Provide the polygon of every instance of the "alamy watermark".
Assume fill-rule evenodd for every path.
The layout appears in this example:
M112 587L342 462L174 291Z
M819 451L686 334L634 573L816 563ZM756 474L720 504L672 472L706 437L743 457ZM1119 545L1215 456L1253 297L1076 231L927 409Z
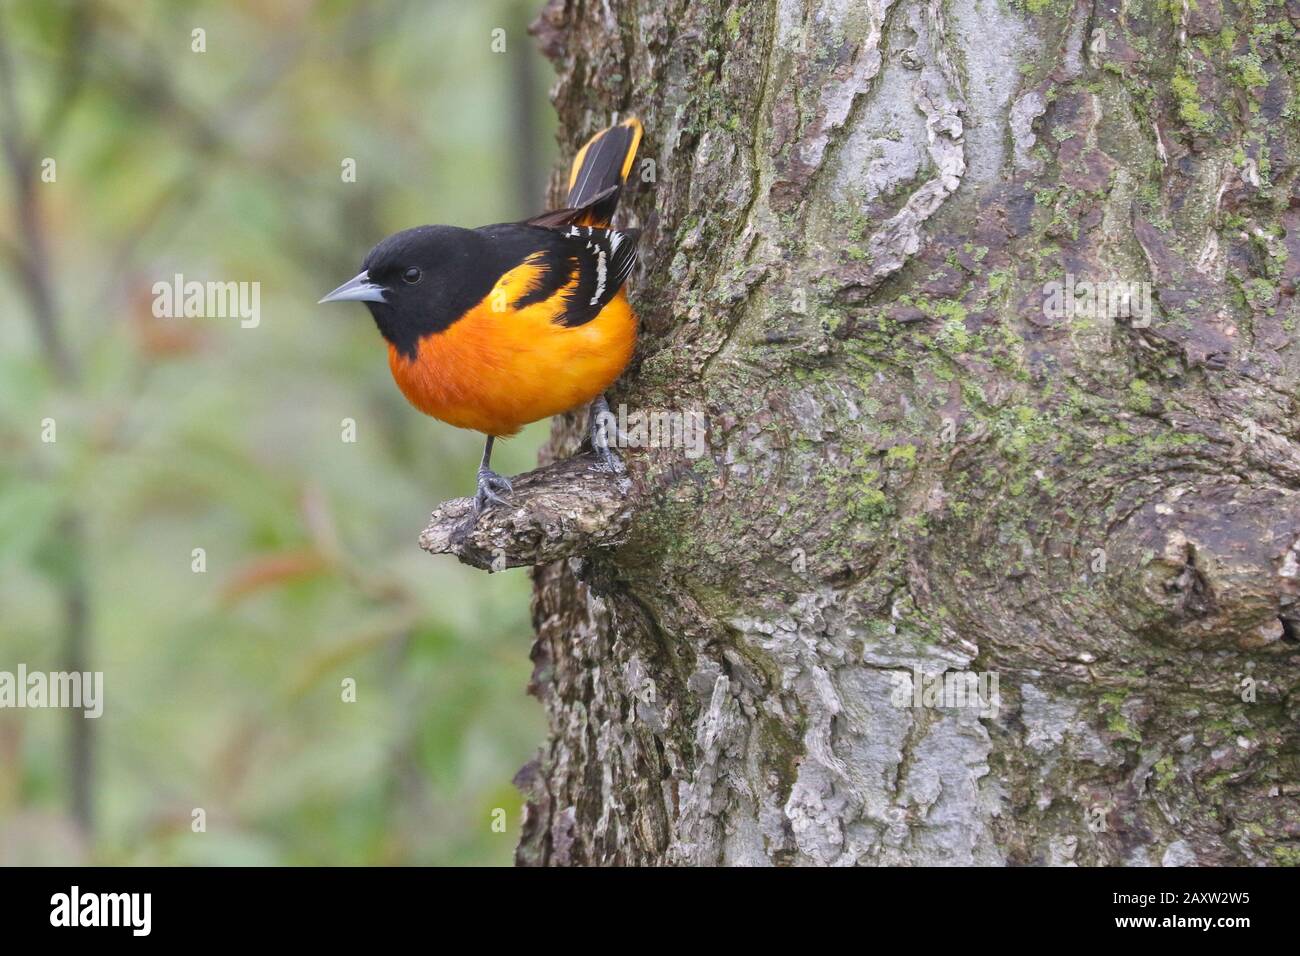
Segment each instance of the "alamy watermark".
M154 283L151 290L153 294L152 313L155 318L238 318L242 328L256 328L260 323L260 282L234 281L186 281L183 275L178 273L171 282L161 280Z
M706 452L704 413L696 410L651 409L630 411L625 404L619 404L616 415L613 411L598 413L596 421L611 446L622 448L666 448L681 449L687 459L698 459Z
M1151 284L1147 282L1128 282L1117 280L1090 281L1077 279L1073 274L1067 273L1063 281L1054 280L1043 284L1044 297L1043 312L1045 318L1059 319L1077 316L1088 318L1106 317L1110 319L1127 318L1135 329L1149 327L1151 320Z
M997 672L947 671L940 673L926 673L914 666L911 671L892 671L891 676L895 682L890 702L896 707L909 707L939 709L971 708L977 710L982 718L996 718L1000 708L999 678Z
M99 718L103 712L103 672L58 672L28 671L26 664L20 663L16 672L0 671L0 708L55 708L82 709L84 718Z
M99 893L82 891L78 885L72 885L68 893L56 893L50 897L51 910L49 921L52 927L121 927L131 929L133 935L139 937L151 935L152 894L148 892Z

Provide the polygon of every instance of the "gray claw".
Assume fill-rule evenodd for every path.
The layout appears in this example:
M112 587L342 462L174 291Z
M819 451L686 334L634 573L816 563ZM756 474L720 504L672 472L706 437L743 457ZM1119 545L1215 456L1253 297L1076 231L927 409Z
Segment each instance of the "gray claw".
M595 448L595 452L598 460L594 467L598 471L616 474L624 472L624 466L620 457L608 446Z
M510 493L513 489L512 483L506 478L488 469L479 469L477 487L474 502L474 517L489 507L508 504L500 495Z
M607 416L610 410L605 398L601 396L593 401L589 426L589 432L591 447L598 460L596 470L617 474L624 470L622 461L610 446L609 437L606 433L607 418L602 421L602 413ZM617 432L618 424L613 424L616 442L620 437Z

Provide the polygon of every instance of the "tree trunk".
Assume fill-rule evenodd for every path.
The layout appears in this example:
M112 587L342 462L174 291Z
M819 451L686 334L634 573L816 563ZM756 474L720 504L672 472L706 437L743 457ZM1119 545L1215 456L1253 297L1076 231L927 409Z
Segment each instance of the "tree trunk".
M625 450L628 474L594 495L590 509L543 508L530 530L489 521L504 539L462 559L516 564L568 555L535 570L535 691L549 712L550 740L518 779L527 796L521 864L1266 864L1299 862L1300 427L1297 423L1300 217L1296 194L1300 101L1294 34L1300 3L1143 0L1103 4L1044 0L758 0L749 3L553 0L533 28L560 73L554 96L568 152L615 113L640 115L648 133L623 216L644 228L642 267L629 285L642 322L636 360L609 399L633 409L701 410L707 422L707 453L693 460L681 446ZM1062 310L1055 285L1150 282L1150 310L1081 297ZM584 424L576 414L558 422L544 461L573 455ZM950 694L966 678L997 694L963 702ZM551 491L572 494L573 473L559 471Z

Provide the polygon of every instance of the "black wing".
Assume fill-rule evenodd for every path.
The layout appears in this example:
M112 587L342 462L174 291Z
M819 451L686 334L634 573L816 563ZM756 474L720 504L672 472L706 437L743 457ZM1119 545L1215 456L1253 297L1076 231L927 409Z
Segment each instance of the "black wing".
M486 227L482 230L505 261L516 264L528 260L540 268L539 278L530 289L510 305L521 308L564 294L566 301L563 311L556 321L567 327L578 327L594 319L622 288L636 262L640 230L620 230L578 225L547 228L525 223Z
M560 233L568 249L571 260L577 263L578 286L569 295L569 304L560 323L572 327L581 325L593 319L615 297L626 281L636 263L640 230L619 230L572 225Z

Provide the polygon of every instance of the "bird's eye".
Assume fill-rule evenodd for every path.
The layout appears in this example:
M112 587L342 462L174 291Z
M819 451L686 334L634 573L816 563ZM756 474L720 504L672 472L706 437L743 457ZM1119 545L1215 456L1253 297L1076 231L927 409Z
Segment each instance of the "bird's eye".
M409 284L416 284L421 280L422 274L420 269L416 267L410 267L403 273L402 277L405 282Z

